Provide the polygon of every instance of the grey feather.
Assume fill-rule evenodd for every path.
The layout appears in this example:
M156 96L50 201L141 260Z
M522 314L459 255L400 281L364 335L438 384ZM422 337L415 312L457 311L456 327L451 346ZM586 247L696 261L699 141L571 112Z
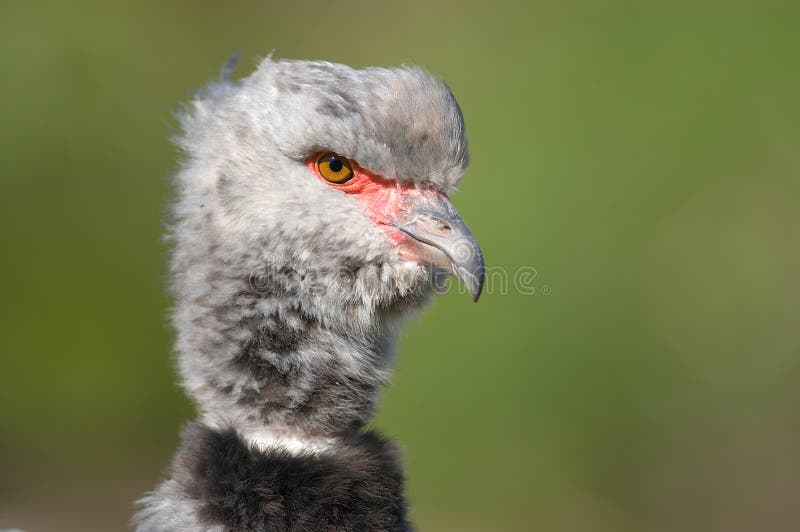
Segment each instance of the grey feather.
M253 74L237 82L228 79L234 64L226 64L220 80L199 92L181 113L182 132L177 141L184 154L175 182L177 193L169 235L174 247L171 266L178 362L182 384L199 409L202 422L211 427L231 427L241 435L265 427L284 427L312 437L337 437L358 432L372 416L379 391L389 377L395 337L403 321L427 302L432 294L430 271L403 258L353 199L311 177L304 160L315 153L329 150L354 159L362 166L389 178L451 192L463 175L469 162L464 120L449 87L417 67L356 69L332 63L265 59ZM191 499L172 477L143 501L144 508L137 518L138 530L226 530L200 524L198 501Z

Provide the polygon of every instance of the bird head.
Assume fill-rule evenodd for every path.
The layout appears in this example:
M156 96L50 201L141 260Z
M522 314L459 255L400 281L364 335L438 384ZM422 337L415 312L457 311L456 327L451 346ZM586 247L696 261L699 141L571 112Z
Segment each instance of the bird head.
M382 312L400 313L425 301L443 275L451 274L462 280L475 301L483 284L484 264L480 248L448 197L464 174L469 161L464 122L458 104L446 85L417 67L356 69L324 62L265 59L252 75L237 82L223 81L200 92L183 115L184 136L179 140L187 156L179 180L181 197L175 211L183 223L174 265L186 271L193 243L212 254L226 266L214 276L250 277L253 289L291 301L325 323L363 327ZM194 282L203 282L203 275L194 275Z

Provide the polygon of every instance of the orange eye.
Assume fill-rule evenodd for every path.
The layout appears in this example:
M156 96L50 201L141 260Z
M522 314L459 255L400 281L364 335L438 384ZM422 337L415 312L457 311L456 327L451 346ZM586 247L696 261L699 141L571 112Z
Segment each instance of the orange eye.
M334 153L325 153L318 158L317 163L318 169L323 178L330 182L337 184L343 184L353 177L354 174L349 160Z

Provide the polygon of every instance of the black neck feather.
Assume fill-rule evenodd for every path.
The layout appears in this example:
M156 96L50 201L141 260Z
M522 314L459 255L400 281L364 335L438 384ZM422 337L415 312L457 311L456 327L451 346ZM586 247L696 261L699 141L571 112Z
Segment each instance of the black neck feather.
M208 527L221 526L226 530L269 531L411 531L402 494L404 480L396 449L393 444L374 432L355 432L342 438L328 451L322 454L304 453L292 455L282 450L261 451L247 445L233 429L217 431L195 422L186 428L183 435L183 444L174 462L172 476L178 483L183 495L197 501L197 517Z

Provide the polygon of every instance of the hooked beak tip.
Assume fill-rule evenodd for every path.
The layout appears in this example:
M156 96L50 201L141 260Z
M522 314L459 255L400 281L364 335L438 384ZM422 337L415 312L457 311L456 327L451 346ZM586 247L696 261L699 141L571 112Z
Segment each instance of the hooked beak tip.
M473 302L476 303L478 302L482 293L483 283L483 276L481 276L480 282L476 290L472 290L470 291L472 298Z
M468 290L473 301L477 303L482 293L485 277L485 268L482 255L476 260L474 259L470 262L473 267L472 271L462 266L455 268L454 275L464 283ZM477 250L480 253L479 247Z

